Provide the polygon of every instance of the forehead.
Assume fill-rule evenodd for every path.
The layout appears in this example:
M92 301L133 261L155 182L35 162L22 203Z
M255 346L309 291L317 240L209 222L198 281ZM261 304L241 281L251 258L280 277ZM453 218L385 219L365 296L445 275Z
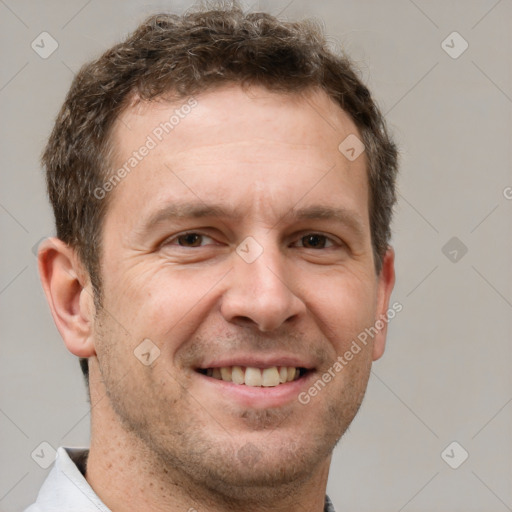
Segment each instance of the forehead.
M186 150L201 143L206 131L212 142L221 142L228 136L230 141L243 140L252 135L267 140L294 142L302 146L306 143L318 145L327 138L335 142L351 134L359 135L359 131L350 116L321 89L313 88L294 93L275 92L260 86L252 86L245 89L236 84L229 84L189 98L161 97L147 102L134 97L118 118L114 126L112 139L119 154L140 142L138 131L151 136L159 145L175 141L173 150Z
M298 201L324 202L333 206L335 202L356 210L367 221L368 191L365 154L352 161L338 148L348 136L362 138L353 120L321 90L311 90L301 94L275 93L259 86L244 90L235 84L189 98L135 103L126 109L117 120L112 136L115 156L114 170L125 169L125 176L114 189L111 208L120 210L127 204L141 216L158 207L185 197L204 202L210 197L229 203L231 208L249 212L249 205L269 215L280 215Z

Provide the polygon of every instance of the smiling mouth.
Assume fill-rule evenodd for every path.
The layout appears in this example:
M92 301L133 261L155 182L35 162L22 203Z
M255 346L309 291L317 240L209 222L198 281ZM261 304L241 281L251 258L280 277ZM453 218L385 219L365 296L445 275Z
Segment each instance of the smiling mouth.
M275 366L267 368L248 367L240 366L229 366L227 367L219 367L203 369L199 367L196 371L202 375L227 382L254 387L273 387L297 380L310 371L305 368L297 367Z

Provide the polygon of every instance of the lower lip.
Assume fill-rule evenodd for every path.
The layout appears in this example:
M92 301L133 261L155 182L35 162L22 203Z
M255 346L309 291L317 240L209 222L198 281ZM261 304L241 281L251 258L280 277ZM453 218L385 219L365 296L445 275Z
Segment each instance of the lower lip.
M195 373L202 379L204 385L210 388L218 395L225 397L231 402L235 402L245 407L262 408L277 408L298 400L299 394L309 387L311 381L315 375L315 371L309 371L297 380L281 384L271 387L262 387L248 386L244 384L237 384L206 376L199 373Z

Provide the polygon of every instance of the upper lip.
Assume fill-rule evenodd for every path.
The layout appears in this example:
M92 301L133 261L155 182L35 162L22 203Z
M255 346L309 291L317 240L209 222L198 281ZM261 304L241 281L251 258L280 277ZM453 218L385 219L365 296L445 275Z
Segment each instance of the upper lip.
M243 354L231 355L220 358L210 359L206 360L199 365L196 369L202 369L228 367L235 366L261 368L266 368L283 366L309 369L313 369L315 366L309 358L302 358L295 355L257 354L259 355Z

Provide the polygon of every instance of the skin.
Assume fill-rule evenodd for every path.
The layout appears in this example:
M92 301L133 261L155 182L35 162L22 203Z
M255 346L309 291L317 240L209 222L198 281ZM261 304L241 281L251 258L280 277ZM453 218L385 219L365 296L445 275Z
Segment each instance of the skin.
M280 511L300 509L322 511L332 450L356 414L366 390L371 364L385 351L385 327L305 406L297 400L298 392L306 391L349 347L358 334L386 313L395 278L393 249L387 249L379 276L375 271L368 211L368 186L365 153L351 163L337 148L350 133L361 137L353 121L321 91L310 91L301 95L279 94L255 86L245 91L234 84L196 96L197 106L115 187L103 229L102 275L104 298L102 310L95 310L89 278L73 250L55 238L39 250L40 275L54 319L68 349L77 356L89 358L92 413L91 444L86 479L112 511L139 510ZM241 355L260 359L293 358L312 369L303 379L293 384L293 398L277 399L260 387L249 397L195 372L198 367ZM160 101L149 103L135 102L125 110L113 133L118 168L161 122L168 119L186 100ZM167 218L147 230L144 221L162 207L177 204L222 205L229 213L197 218ZM294 219L294 211L313 206L344 208L344 218ZM148 367L134 357L134 350L146 338L159 348L160 356ZM264 250L252 263L245 262L236 249L249 236ZM204 237L175 238L189 230Z

